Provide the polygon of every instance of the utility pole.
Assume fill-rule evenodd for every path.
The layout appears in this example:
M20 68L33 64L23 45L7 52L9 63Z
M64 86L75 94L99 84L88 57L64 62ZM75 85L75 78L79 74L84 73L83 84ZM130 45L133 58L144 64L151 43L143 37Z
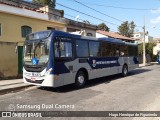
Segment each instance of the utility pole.
M146 55L145 48L145 34L146 36L145 29L145 15L144 17L144 24L143 28L144 32L143 45L143 64L145 67L146 63L146 56L145 53Z

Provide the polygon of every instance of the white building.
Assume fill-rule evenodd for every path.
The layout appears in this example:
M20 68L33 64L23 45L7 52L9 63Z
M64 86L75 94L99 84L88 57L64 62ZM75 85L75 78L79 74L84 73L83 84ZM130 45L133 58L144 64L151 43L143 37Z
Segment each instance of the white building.
M143 42L144 38L144 33L142 32L138 32L134 33L132 38L136 39L136 42L139 44ZM151 36L148 35L150 34L146 34L145 37L145 43L147 43L153 40L153 37Z
M153 54L155 55L159 54L157 53L160 52L160 43L157 43L157 45L153 47Z
M96 37L98 38L107 37L107 38L109 37L105 35L100 33L96 32Z
M154 42L156 43L156 46L153 47L153 54L155 55L159 54L157 53L160 52L160 38L154 38Z

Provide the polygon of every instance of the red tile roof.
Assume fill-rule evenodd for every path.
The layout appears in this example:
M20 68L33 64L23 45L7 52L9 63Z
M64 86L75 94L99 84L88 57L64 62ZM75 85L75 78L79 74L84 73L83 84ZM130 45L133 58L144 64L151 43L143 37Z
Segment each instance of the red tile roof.
M96 32L107 36L113 38L121 39L125 41L135 41L135 39L123 36L119 34L114 32L110 32L99 30L96 31Z

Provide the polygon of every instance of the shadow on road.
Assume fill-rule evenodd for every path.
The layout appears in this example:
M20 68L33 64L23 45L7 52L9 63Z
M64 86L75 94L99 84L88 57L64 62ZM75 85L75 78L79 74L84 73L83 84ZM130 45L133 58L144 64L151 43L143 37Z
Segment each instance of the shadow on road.
M133 70L128 73L128 76L131 76L141 74L145 72L147 72L151 71L151 69L147 69L139 68L134 70Z
M121 78L122 78L121 74L116 74L118 75L113 75L105 77L98 78L91 80L87 81L87 82L84 88L83 88L80 90L84 89L94 86L101 84L107 84L115 80L120 80L120 77ZM78 90L80 89L78 89L73 86L73 84L69 85L66 85L61 87L55 88L43 87L39 87L38 89L50 91L54 92L61 93L69 92ZM139 68L140 69L136 69L130 72L129 71L128 77L131 76L144 73L144 72L148 72L152 70L147 69L143 69ZM121 79L122 80L123 80L125 79Z

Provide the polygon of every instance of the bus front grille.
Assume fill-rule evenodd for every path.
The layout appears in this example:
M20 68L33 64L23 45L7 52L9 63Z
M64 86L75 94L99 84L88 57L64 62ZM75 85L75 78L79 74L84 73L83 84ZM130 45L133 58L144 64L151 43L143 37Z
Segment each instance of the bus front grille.
M27 82L39 84L43 84L41 83L45 80L44 79L40 80L35 80L35 81L25 78Z

